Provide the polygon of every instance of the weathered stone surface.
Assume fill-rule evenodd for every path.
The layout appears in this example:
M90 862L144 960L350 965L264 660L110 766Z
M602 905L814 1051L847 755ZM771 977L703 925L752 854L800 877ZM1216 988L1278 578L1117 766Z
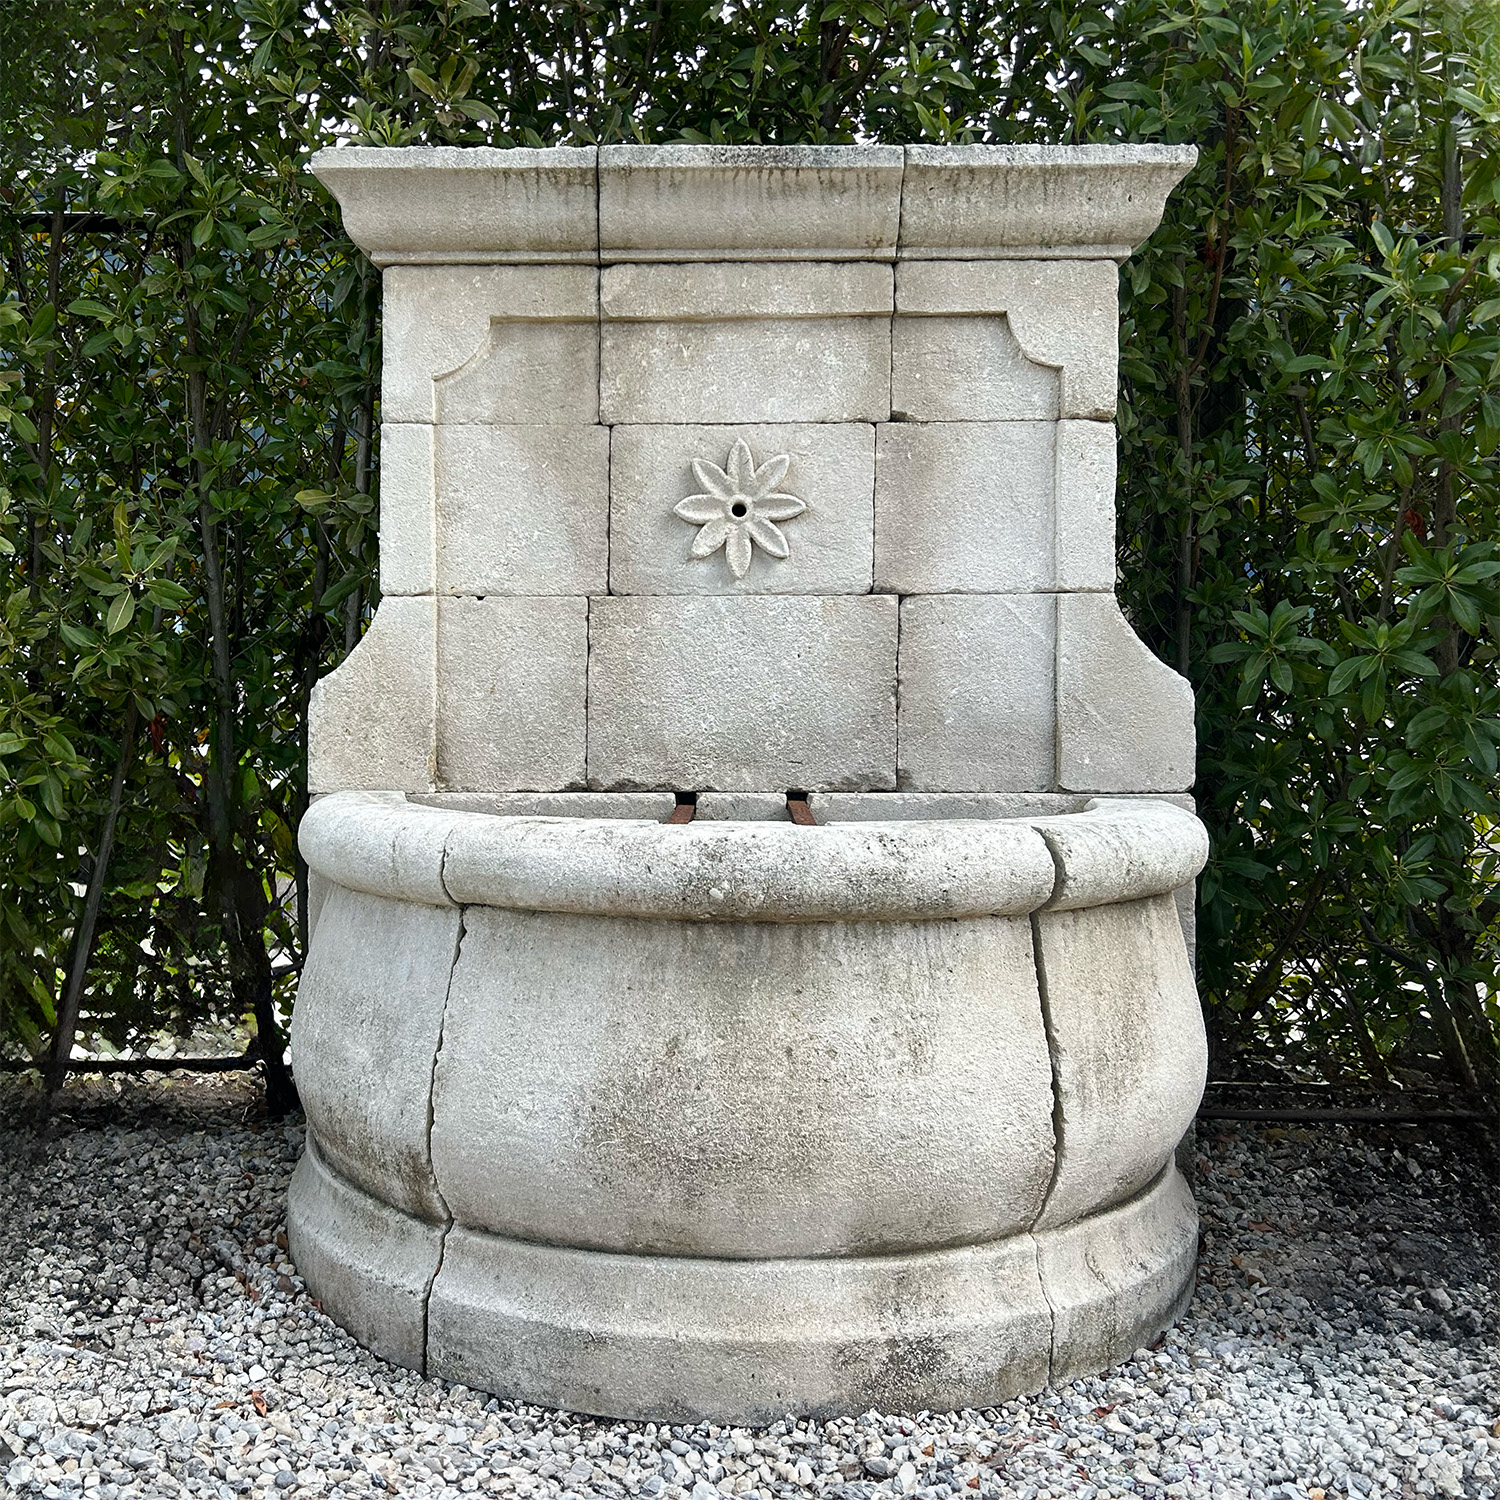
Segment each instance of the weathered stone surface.
M1116 580L1115 498L1117 474L1116 432L1113 423L1066 421L1056 424L1055 517L1055 580L1058 590L1113 591Z
M962 823L804 828L780 821L701 821L665 827L621 818L578 821L469 817L447 834L442 878L450 898L467 904L611 917L722 922L916 921L1030 913L1050 899L1056 880L1054 861L1043 839L1024 823L983 821Z
M1047 1012L1059 1120L1059 1157L1054 1185L1038 1222L1042 1228L1063 1224L1133 1196L1159 1175L1195 1114L1206 1078L1207 1050L1202 1016L1172 896L1168 894L1076 910L1043 912L1034 918L1043 996Z
M446 598L439 602L437 763L440 782L445 789L492 791L564 788L582 785L585 773L585 700L588 651L587 601L580 597L496 598Z
M810 795L809 806L820 823L949 819L984 820L1048 817L1065 813L1082 811L1090 799L1082 795L1045 792L1001 793L900 791L895 793L821 792Z
M912 791L1047 791L1053 787L1055 754L1053 671L1056 604L1052 594L912 597L902 600L899 681L899 785Z
M1029 1237L920 1255L782 1261L626 1256L537 1245L454 1229L430 1302L429 1372L520 1400L633 1419L766 1425L789 1412L825 1416L875 1408L890 1411L993 1405L1047 1381L1050 1322Z
M299 1274L314 1287L326 1313L365 1347L397 1365L421 1371L425 1363L427 1296L442 1256L443 1228L408 1216L354 1187L326 1166L311 1135L288 1188L287 1227L289 1247Z
M603 260L683 261L696 260L817 260L895 257L904 156L900 146L823 147L672 145L604 147L600 152L599 221Z
M333 885L325 876L309 871L307 887L306 924L309 949L315 938L319 917Z
M347 232L379 267L405 262L596 260L598 247L596 147L545 148L429 147L374 148L343 145L316 152L310 168L338 200Z
M316 798L298 824L299 848L310 869L333 882L385 898L436 905L452 905L442 881L443 846L453 820L409 802L403 793L348 790Z
M1192 882L1207 861L1209 850L1208 833L1192 811L1164 800L1141 798L1092 798L1084 811L1033 819L1032 827L1043 836L1057 861L1061 879L1047 908L1053 911L1078 909L1171 892Z
M533 596L602 593L607 588L610 545L609 513L610 435L602 426L558 427L479 425L453 425L437 429L437 584L443 594Z
M457 908L385 899L335 884L320 914L318 942L307 958L292 1022L293 1065L308 1125L329 1165L350 1182L403 1211L440 1224L449 1217L432 1175L428 1147L428 1120L433 1064L442 1030L449 976L458 948L462 916Z
M1108 145L1072 146L907 146L899 248L902 257L971 260L997 255L1124 259L1159 226L1167 195L1195 163L1198 150L1190 145Z
M444 792L412 795L411 802L455 812L477 812L497 816L580 818L619 818L663 822L675 811L675 796L669 792L604 793L583 791L563 792L529 792Z
M436 507L435 503L433 427L424 424L384 423L381 429L380 449L379 564L380 591L383 596L429 594L435 591Z
M1180 797L1192 776L1192 692L1135 638L1113 598L1117 272L1112 260L1151 228L1190 150L626 147L595 153L366 153L327 165L387 279L382 607L363 644L315 698L304 847L315 931L293 1033L313 1143L292 1191L292 1245L332 1315L393 1357L506 1396L643 1419L758 1423L792 1411L974 1405L1098 1367L1153 1338L1191 1286L1194 1222L1169 1158L1203 1086L1203 1032L1177 914L1206 848L1201 824L1140 794ZM809 793L817 827L791 823L787 790ZM674 790L697 794L695 820L673 823Z
M1049 589L1054 582L1053 541L1054 424L1041 422L947 424L896 423L877 427L875 503L875 589L905 594L964 592L993 594Z
M1110 261L1017 261L901 261L896 268L895 300L898 320L926 316L983 318L1003 313L1024 357L1036 364L1060 370L1058 416L1065 418L1112 419L1117 399L1118 272Z
M875 429L869 425L820 424L796 426L621 426L613 429L611 446L609 551L610 591L617 594L867 593L871 587L874 517ZM678 514L676 508L689 496L704 494L704 484L693 471L694 460L714 465L722 473L737 442L743 442L768 483L776 470L765 468L784 455L790 462L770 493L791 495L805 506L801 512L773 523L789 551L783 559L755 544L745 576L736 578L724 545L700 558L692 555L703 528ZM743 503L754 521L757 507L753 497ZM771 515L781 516L792 507L772 505ZM733 520L726 504L719 519Z
M941 317L898 317L893 324L892 410L899 419L920 422L1056 420L1059 408L1059 377L1056 369L1027 359L1004 314L989 316Z
M1194 699L1189 683L1154 656L1135 634L1111 593L1077 593L1058 596L1057 699L1060 785L1069 790L1108 792L1183 791L1193 783L1195 758Z
M891 273L889 266L866 264L613 265L602 273L600 419L609 423L867 422L887 420L890 411Z
M1132 1201L1069 1226L1035 1234L1038 1267L1054 1320L1051 1367L1052 1382L1063 1382L1098 1371L1129 1357L1134 1350L1147 1345L1183 1311L1193 1292L1199 1221L1189 1190L1175 1168L1169 1165L1155 1184Z
M597 788L760 789L877 789L895 784L896 600L886 597L688 597L595 599L591 606L589 672L589 783Z
M785 794L773 792L704 792L697 797L694 820L709 821L765 821L782 823L791 821Z
M308 784L313 794L344 789L427 790L433 786L435 753L436 683L436 614L432 597L386 597L353 653L336 669L315 684L310 697L308 737Z
M522 1239L641 1254L750 1257L882 1254L996 1239L1027 1227L1041 1209L1051 1175L1053 1092L1026 918L931 922L639 922L469 906L436 1073L432 1134L433 1163L446 1203L459 1223Z
M598 420L598 269L580 266L445 266L391 268L384 277L382 340L382 413L386 422L492 422L579 425Z

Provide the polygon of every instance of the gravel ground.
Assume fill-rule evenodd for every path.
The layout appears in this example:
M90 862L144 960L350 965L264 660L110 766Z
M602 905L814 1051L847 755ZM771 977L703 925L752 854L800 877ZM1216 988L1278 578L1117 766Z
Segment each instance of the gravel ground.
M1500 1382L1494 1223L1487 1162L1460 1133L1335 1125L1303 1130L1205 1126L1193 1156L1205 1249L1191 1313L1155 1347L1105 1375L991 1409L946 1415L869 1413L824 1423L785 1421L765 1430L614 1424L504 1402L392 1368L362 1351L316 1309L284 1252L282 1197L302 1142L301 1128L264 1122L245 1083L177 1080L147 1084L76 1083L49 1139L17 1123L17 1085L0 1102L0 1495L26 1496L529 1495L687 1497L1031 1497L1113 1495L1335 1497L1500 1494Z

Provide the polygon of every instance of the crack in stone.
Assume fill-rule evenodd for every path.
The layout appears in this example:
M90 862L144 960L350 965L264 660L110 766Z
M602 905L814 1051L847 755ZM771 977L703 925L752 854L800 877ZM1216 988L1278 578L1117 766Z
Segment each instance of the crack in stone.
M1063 1163L1065 1118L1058 1074L1058 1053L1056 1035L1051 1011L1039 923L1040 912L1032 912L1030 919L1032 938L1034 971L1036 975L1041 1016L1047 1041L1053 1102L1053 1122L1054 1144L1051 1176L1040 1207L1028 1230L1035 1258L1039 1285L1048 1306L1051 1328L1048 1345L1049 1384L1055 1357L1057 1315L1042 1268L1036 1226L1045 1215L1056 1189ZM1057 873L1052 898L1060 892L1063 875L1062 861L1049 841L1044 838L1044 843L1052 856Z
M463 905L458 905L458 926L439 1026L429 1082L425 1130L425 1144L428 1168L435 1194L444 1211L446 1221L442 1226L436 1263L424 1289L422 1301L422 1351L423 1373L427 1374L431 1296L444 1262L447 1239L455 1223L439 1183L432 1157L432 1136L435 1114L435 1090L438 1065L443 1047L453 976L460 958L466 928ZM445 870L447 851L445 844L440 864L439 881L446 893Z

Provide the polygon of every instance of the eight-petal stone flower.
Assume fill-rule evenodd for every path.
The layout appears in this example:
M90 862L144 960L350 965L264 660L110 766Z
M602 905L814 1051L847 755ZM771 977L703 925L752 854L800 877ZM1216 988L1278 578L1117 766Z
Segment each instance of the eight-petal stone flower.
M790 455L778 455L757 468L747 443L741 438L734 443L725 469L704 460L694 460L691 467L704 492L689 496L674 507L675 515L701 527L690 549L692 558L706 558L723 546L733 577L743 579L751 564L753 548L756 544L777 560L789 556L789 544L775 523L792 519L807 509L802 499L776 489L788 470Z

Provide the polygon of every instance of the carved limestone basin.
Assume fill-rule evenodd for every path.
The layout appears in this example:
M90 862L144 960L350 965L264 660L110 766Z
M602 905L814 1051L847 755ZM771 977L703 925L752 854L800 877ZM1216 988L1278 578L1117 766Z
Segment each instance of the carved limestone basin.
M393 1361L517 1399L620 1417L763 1422L785 1413L982 1405L1124 1358L1171 1319L1192 1287L1197 1217L1171 1156L1198 1103L1206 1067L1203 1027L1172 895L1202 866L1207 838L1193 815L1163 802L1119 799L1048 817L922 818L922 798L847 797L824 827L713 818L666 825L619 798L616 817L548 816L544 795L527 817L412 803L401 795L344 792L315 804L301 838L323 895L293 1028L310 1144L292 1185L289 1231L296 1262L333 1317Z

